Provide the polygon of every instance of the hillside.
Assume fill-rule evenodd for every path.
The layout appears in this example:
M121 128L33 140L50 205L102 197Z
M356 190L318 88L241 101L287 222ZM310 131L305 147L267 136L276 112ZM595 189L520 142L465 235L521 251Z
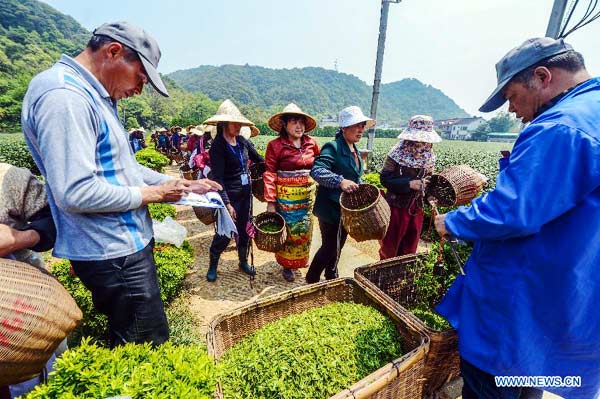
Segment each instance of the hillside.
M73 55L79 52L84 46L90 34L71 17L62 14L46 4L33 0L0 0L0 129L11 129L19 124L21 102L28 83L32 76L51 65L59 58L61 53Z
M247 117L259 123L263 122L289 102L296 102L309 112L317 116L336 115L339 110L348 105L359 105L368 113L371 99L371 88L366 83L351 75L314 67L287 69L271 69L262 67L226 65L221 67L203 66L194 69L176 72L164 77L171 97L163 98L148 87L141 96L119 102L119 112L128 128L140 126L148 127L197 124L211 115L223 99L232 98ZM62 53L73 56L82 51L91 34L74 19L37 0L0 0L0 131L19 131L22 99L33 76L56 62ZM466 116L465 112L439 90L413 79L406 79L382 86L378 117L380 121L396 123L418 113L426 113L438 118Z
M315 67L287 69L272 69L255 66L224 65L219 67L211 66L202 66L191 69L177 71L167 75L183 88L195 92L203 92L213 100L232 99L236 102L272 111L279 110L281 106L293 101L301 105L305 110L318 116L334 115L344 106L356 104L362 107L365 112L369 110L373 88L355 76ZM422 83L415 79L405 79L401 81L382 85L378 114L379 119L389 122L396 122L407 119L414 114L428 114L437 119L469 116L457 104L438 89Z

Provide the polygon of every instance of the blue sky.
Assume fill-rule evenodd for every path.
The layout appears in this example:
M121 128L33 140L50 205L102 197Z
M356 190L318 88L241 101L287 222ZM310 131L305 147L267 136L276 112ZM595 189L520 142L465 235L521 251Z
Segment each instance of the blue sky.
M157 38L163 53L159 68L163 74L200 65L247 64L275 68L315 66L333 69L336 59L339 72L353 74L371 85L373 80L381 4L380 0L170 0L105 0L98 2L75 0L43 0L60 11L73 17L90 30L107 21L127 20L143 27ZM509 50L529 37L544 35L554 0L404 0L400 3L390 5L390 9L383 74L383 83L413 77L442 90L468 112L474 114L495 85L494 63ZM576 32L567 39L586 58L588 69L595 77L600 70L600 54L598 43L600 36L600 19Z

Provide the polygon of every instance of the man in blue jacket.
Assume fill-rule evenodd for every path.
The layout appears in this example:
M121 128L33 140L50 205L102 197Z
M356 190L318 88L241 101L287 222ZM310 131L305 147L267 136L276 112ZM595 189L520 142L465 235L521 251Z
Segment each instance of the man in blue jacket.
M471 205L437 217L435 222L438 233L472 241L476 244L465 268L466 275L458 277L437 309L458 330L462 372L464 380L463 398L540 398L544 389L568 398L597 398L600 394L600 275L600 78L591 78L585 68L582 56L561 39L539 38L528 40L504 56L496 65L498 86L479 111L486 112L496 110L508 99L510 110L529 125L521 132L506 166L500 171L495 190L474 200ZM511 387L500 387L499 376L553 376L561 378L513 381Z

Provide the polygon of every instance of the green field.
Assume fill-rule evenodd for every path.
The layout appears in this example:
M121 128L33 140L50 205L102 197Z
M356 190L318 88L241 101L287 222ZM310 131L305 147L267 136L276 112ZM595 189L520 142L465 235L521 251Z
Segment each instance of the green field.
M511 150L512 144L506 143L454 141L446 140L433 146L437 157L436 165L438 170L451 165L466 164L487 176L491 180L487 188L495 186L495 178L498 172L498 161L501 150ZM373 153L371 157L370 171L379 171L388 152L397 141L396 139L382 138L376 138ZM24 140L22 134L0 134L0 161L7 156L8 152L14 153L18 148L21 161L24 150ZM258 150L265 151L268 142L273 140L275 136L260 135L252 139ZM317 142L321 145L333 139L325 137L316 137ZM365 137L359 144L358 148L366 148L367 141Z
M512 150L512 143L480 142L464 141L446 140L433 146L437 157L436 169L442 169L448 166L461 164L465 164L470 166L479 172L487 176L490 180L488 187L494 187L496 175L498 174L498 162L501 150ZM371 159L370 171L379 171L389 150L397 143L397 139L385 138L375 138L373 153ZM270 136L262 136L260 135L252 139L258 149L264 151L268 142L276 137ZM324 137L315 137L320 146L333 139ZM362 148L366 148L367 144L367 139L363 138L357 147Z

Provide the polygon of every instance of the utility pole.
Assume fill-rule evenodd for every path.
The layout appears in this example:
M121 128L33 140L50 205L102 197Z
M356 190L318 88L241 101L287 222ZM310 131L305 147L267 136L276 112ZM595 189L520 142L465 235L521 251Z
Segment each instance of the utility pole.
M567 0L554 0L554 3L550 17L546 33L546 37L556 38L559 34L567 4Z
M377 108L382 71L384 51L386 35L389 6L389 3L398 3L402 0L382 0L379 33L377 53L373 90L370 114L371 119L376 119ZM367 151L372 151L375 132L375 128L368 129L368 134Z

